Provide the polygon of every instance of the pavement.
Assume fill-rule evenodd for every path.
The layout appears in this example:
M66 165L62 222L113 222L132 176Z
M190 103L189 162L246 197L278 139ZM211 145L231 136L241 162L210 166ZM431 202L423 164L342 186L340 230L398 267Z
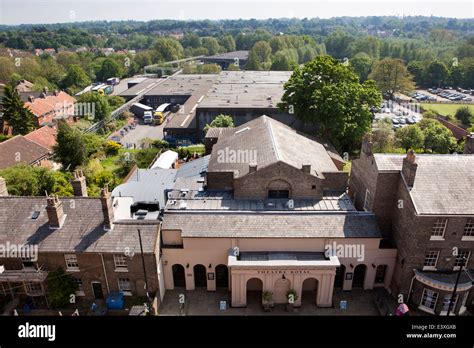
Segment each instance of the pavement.
M380 313L375 302L376 294L375 290L367 290L355 289L351 291L345 292L339 289L334 290L333 298L334 308L319 308L313 303L311 293L309 297L304 294L301 308L294 308L294 312L287 312L285 303L277 305L269 312L265 312L262 307L259 293L251 294L246 308L229 308L230 300L230 292L221 289L214 292L209 292L203 288L192 291L186 291L182 289L167 290L162 303L159 308L158 315L168 316L191 315L333 315L337 316L344 315L380 316ZM179 295L184 293L186 296L186 303L183 309L180 311ZM340 309L339 304L341 300L347 301L347 309ZM220 301L226 301L226 310L220 310Z
M139 147L141 140L146 138L155 139L163 139L163 129L164 125L156 125L158 126L150 125L138 124L135 129L131 130L127 133L121 138L120 142L124 147L129 148Z

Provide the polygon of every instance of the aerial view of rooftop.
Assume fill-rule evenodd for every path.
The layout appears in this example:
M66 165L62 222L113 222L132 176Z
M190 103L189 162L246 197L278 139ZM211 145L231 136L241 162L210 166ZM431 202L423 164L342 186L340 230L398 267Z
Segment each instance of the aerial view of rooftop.
M38 345L88 346L92 344L139 346L147 344L158 327L157 344L222 345L226 343L299 346L309 342L330 345L443 345L472 347L474 318L474 13L472 0L417 0L412 2L387 0L242 1L228 0L102 0L0 0L0 307L0 348Z

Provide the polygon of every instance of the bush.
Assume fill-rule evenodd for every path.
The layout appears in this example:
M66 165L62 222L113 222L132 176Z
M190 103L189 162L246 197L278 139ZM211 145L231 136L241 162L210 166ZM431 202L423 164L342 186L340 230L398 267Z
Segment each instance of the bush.
M58 268L57 270L49 273L47 279L47 295L49 306L52 308L62 308L67 306L70 302L71 295L74 295L77 290L78 290L78 286L71 275L66 273L62 268Z
M472 125L474 121L474 115L471 111L468 106L465 106L458 108L455 114L455 118L459 120L461 124L468 127Z
M117 155L120 149L121 149L121 145L115 141L109 140L104 145L104 150L107 156L113 156Z

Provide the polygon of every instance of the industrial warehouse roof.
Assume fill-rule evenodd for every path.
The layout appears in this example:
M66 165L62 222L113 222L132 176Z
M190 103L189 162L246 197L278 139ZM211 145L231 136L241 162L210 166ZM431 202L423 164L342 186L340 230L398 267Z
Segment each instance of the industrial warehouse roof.
M231 151L238 153L248 153L259 169L278 162L283 162L301 170L302 165L311 165L311 175L319 175L324 172L336 172L338 169L329 155L324 145L306 136L299 133L283 123L266 116L262 116L235 128L232 133L228 132L220 136L218 141L213 147L209 168L209 172L230 171L236 171L237 178L246 175L249 170L249 162L239 161L225 161L221 160L222 155Z
M235 60L236 58L240 60L246 60L248 59L249 51L247 50L238 50L240 51L235 51L223 53L215 55L203 57L203 60Z
M163 224L163 230L182 230L181 237L232 238L363 238L377 238L381 237L374 214L361 213L313 214L288 212L268 213L241 213L237 212L221 213L167 212Z
M112 252L123 253L127 246L131 251L140 252L140 247L137 232L138 227L141 231L144 252L150 253L154 252L158 231L157 227L158 221L147 222L133 220L115 221L113 230L105 231L103 227L103 219L101 202L99 198L76 197L67 197L62 199L64 212L66 217L62 227L58 229L50 229L46 209L46 197L21 197L7 196L0 198L0 243L5 246L7 242L18 245L29 244L38 245L39 252ZM40 215L34 220L32 215L36 210Z
M409 191L418 214L435 214L440 215L461 214L474 215L474 206L472 203L472 195L474 191L474 155L450 155L416 154L417 169L413 188ZM404 155L380 154L374 154L375 163L379 171L401 171Z
M198 108L220 108L224 107L229 108L266 108L275 109L280 101L284 92L283 85L288 80L292 73L288 71L225 71L221 73L216 81L200 104Z

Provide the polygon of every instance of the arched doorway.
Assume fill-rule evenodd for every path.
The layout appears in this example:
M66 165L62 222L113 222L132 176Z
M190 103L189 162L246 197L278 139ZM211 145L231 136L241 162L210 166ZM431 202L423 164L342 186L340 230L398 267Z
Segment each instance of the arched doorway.
M173 279L174 287L185 287L185 271L183 266L179 264L176 264L172 266Z
M367 266L363 264L362 264L355 266L353 278L352 288L363 288L366 272Z
M313 306L317 304L317 296L318 284L318 280L314 278L308 278L303 281L302 288L302 299L301 297L302 302L301 302L303 306L309 306L313 305Z
M198 264L199 265L195 265L193 269L194 273L194 279L195 287L207 287L207 282L206 269L204 265Z
M246 288L246 300L247 306L252 305L261 305L262 303L262 299L263 283L261 279L257 278L252 278L247 281Z
M216 287L219 288L228 288L229 281L228 280L228 269L226 265L220 265L216 266L215 270L216 282Z
M345 266L341 264L340 267L337 267L336 270L334 287L337 288L342 288L344 283L345 275Z
M273 295L275 303L288 303L287 293L290 289L291 284L289 280L285 278L280 278L275 281L274 290L274 295Z

